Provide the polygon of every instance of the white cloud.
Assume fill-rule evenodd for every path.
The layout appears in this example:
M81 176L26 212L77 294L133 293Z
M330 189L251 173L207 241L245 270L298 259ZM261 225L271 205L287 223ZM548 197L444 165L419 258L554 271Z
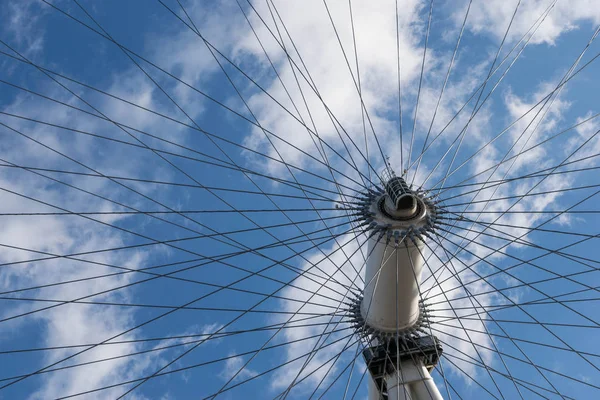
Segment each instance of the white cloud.
M3 29L9 36L20 48L24 49L24 53L28 56L35 56L43 49L45 37L43 29L40 29L40 19L45 13L45 7L40 7L40 3L30 0L23 0L25 1L5 3L0 6L0 10L5 14Z
M288 39L284 36L284 42L294 61L302 69L302 73L308 79L309 73L314 80L322 99L360 148L364 152L360 102L354 82L337 39L322 2L315 1L301 4L291 3L276 6L300 55L296 53ZM362 94L375 130L386 146L394 128L385 115L396 107L397 84L390 84L390 77L396 77L396 52L395 15L388 13L393 2L379 4L374 8L363 2L353 2L353 13L357 41L356 45L360 62ZM338 149L342 148L337 133L322 102L308 85L300 72L296 72L311 114L308 114L291 68L283 50L276 43L254 13L250 13L251 21L274 63L296 106L300 111L302 120L324 140ZM264 94L258 92L250 99L250 106L263 126L272 131L282 135L294 145L306 151L315 152L314 144L306 130L288 114ZM419 2L410 2L403 5L401 42L402 62L402 74L405 86L417 76L420 66L421 54L414 28L418 24ZM346 4L330 3L329 8L346 55L356 78L352 32L349 23L349 12ZM266 83L266 90L294 114L297 114L279 81L274 79ZM277 158L277 154L267 141L262 130L254 129L251 137L245 140L247 145L257 147ZM277 149L285 160L301 166L307 159L296 150L275 140ZM264 58L262 50L256 46L256 40L249 31L248 38L237 46L241 55L250 53L253 57ZM255 6L262 17L270 15L264 3ZM368 133L370 150L379 154L372 134ZM304 71L302 61L310 70Z
M230 357L226 361L219 376L225 381L230 381L233 377L233 382L241 380L245 380L253 377L258 374L256 371L245 365L247 360L241 357L231 357L236 354L235 351L231 351L228 355Z
M513 1L492 0L483 2L474 1L468 22L468 27L476 33L485 32L500 40L504 35L518 3L520 4L507 39L511 41L519 38L526 33L539 17L545 13L548 8L555 4L546 20L531 41L536 44L543 43L553 45L560 36L566 32L576 29L581 25L589 21L598 24L600 16L597 5L593 0L575 0L571 2L547 0ZM458 11L454 16L458 22L462 20L462 16Z

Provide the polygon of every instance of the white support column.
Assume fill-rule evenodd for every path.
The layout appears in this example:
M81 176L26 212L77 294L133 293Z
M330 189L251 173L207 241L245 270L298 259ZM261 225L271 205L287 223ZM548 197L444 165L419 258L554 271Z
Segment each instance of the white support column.
M412 326L417 320L419 316L419 283L424 262L421 255L424 244L418 240L419 249L409 239L405 239L409 245L407 249L403 241L395 249L393 237L387 246L385 235L379 242L376 236L370 239L368 245L368 255L365 276L366 285L361 306L361 313L368 326L384 331L393 332Z

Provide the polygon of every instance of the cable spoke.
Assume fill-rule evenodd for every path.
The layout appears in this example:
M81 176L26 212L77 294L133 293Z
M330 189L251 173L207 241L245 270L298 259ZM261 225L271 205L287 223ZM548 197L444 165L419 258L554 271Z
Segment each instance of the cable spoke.
M413 126L411 134L411 138L409 147L406 167L404 167L407 172L411 165L411 159L414 139L417 123L419 104L422 85L425 65L430 32L432 15L433 11L434 0L431 0L430 3L429 9L427 26L425 36L425 40L419 80L416 99L415 108L413 119Z
M413 186L426 148L427 142L431 133L440 104L449 78L464 31L469 13L471 8L472 0L469 0L463 21L451 59L449 63L447 72L438 97L429 128L424 140L422 149L416 160L417 164L411 181L411 186ZM418 99L417 101L417 107L418 105Z

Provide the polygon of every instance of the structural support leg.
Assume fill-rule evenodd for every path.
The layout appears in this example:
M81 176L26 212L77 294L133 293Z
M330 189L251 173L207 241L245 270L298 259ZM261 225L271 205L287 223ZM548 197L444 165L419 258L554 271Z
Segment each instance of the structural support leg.
M418 365L411 361L403 361L401 365L398 373L387 374L384 376L386 387L385 393L382 393L377 385L372 378L369 381L368 392L369 390L369 400L443 400L443 398L427 369L423 364L418 361Z
M403 361L400 366L400 372L386 375L385 379L387 388L387 399L392 400L424 400L428 399L435 400L443 400L442 396L427 369L420 361L418 365L411 361Z

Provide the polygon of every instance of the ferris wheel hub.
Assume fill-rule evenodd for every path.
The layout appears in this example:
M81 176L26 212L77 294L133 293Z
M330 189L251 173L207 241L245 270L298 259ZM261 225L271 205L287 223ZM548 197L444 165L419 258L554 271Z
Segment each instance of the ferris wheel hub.
M370 190L358 203L358 211L371 235L378 233L383 236L386 241L391 241L396 245L407 240L412 242L418 239L423 241L423 237L433 232L440 217L440 213L435 203L421 191L413 191L406 184L403 179L394 176L384 184L385 189Z
M388 173L389 177L383 184L384 189L371 190L362 201L360 210L371 234L368 243L368 255L365 276L364 296L361 303L361 312L367 325L379 332L398 332L415 326L419 319L419 282L424 264L425 238L435 229L438 216L436 205L422 191L413 191L402 178L396 176L392 173Z

